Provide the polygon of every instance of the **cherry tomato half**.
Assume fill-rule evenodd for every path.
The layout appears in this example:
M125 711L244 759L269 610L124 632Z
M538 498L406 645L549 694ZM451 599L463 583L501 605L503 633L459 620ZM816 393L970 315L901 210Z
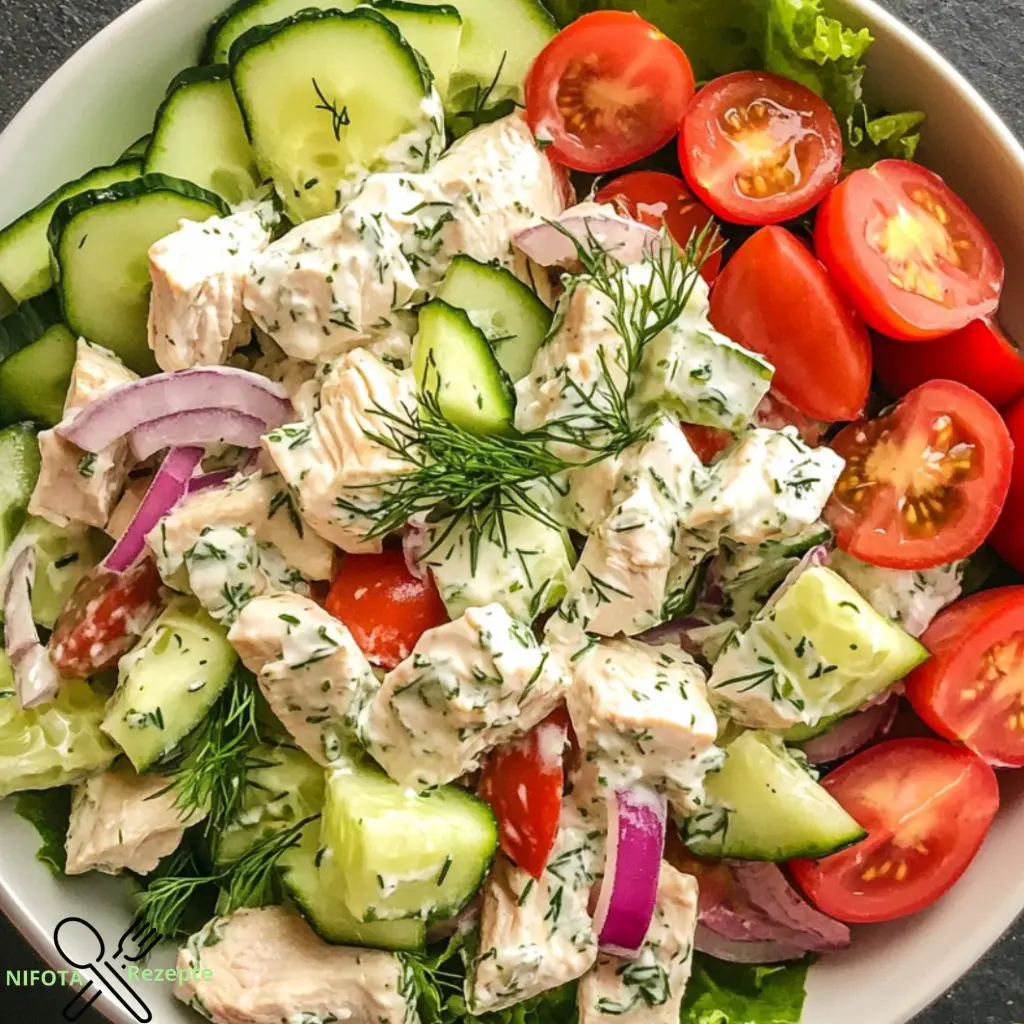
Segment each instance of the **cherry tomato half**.
M373 555L347 555L342 562L325 602L327 611L346 625L357 644L369 660L389 670L405 659L425 631L450 621L432 578L418 579L409 572L402 550L389 550Z
M867 330L834 288L825 269L796 237L779 226L762 227L740 247L723 269L711 293L710 320L717 329L742 346L765 356L776 368L771 388L798 410L815 419L831 421L853 420L863 412L871 382L871 348Z
M889 337L913 341L942 337L966 326L973 320L993 314L997 306L1004 278L1003 259L987 231L966 205L937 175L917 164L900 160L885 160L849 175L823 202L816 221L815 240L817 253L837 284L849 297L869 325Z
M1024 487L1024 397L1005 412L1005 421L1014 446L1013 464L1010 487L1002 513L990 537L991 544L1001 556L1020 572L1024 572Z
M161 580L153 559L146 557L121 574L109 572L99 567L81 580L59 615L48 643L51 660L62 675L83 678L115 666L120 657L132 648L162 608Z
M873 347L875 373L887 393L898 397L930 379L948 379L960 382L976 391L998 408L1006 406L1024 394L1024 356L1006 337L993 321L983 319L973 321L962 329L939 339L912 344L875 336Z
M498 826L501 848L510 859L534 878L540 879L557 837L565 779L564 757L572 727L564 704L528 733L493 751L483 767L478 788L479 795L492 807Z
M790 868L798 884L817 907L830 916L849 923L870 923L897 919L927 908L952 887L973 860L999 807L998 785L992 768L967 749L932 738L890 740L862 752L824 778L822 785L869 833L867 838L853 847L823 859L790 862Z
M906 693L915 711L927 725L944 737L962 742L993 766L1024 767L1024 587L1016 586L986 591L964 599L941 612L920 639L932 657L913 671L906 681Z
M805 87L789 79L763 72L743 71L716 78L699 92L686 114L679 137L679 158L684 176L696 195L719 217L740 224L771 224L795 217L813 208L839 179L842 159L842 137L836 118L827 103Z
M684 51L657 29L634 13L603 11L584 15L562 30L537 57L525 81L526 117L536 138L550 142L549 155L576 170L598 173L622 167L656 152L673 138L694 93L694 75Z
M925 569L967 557L983 543L997 520L1009 488L1014 446L998 412L978 394L953 381L933 381L911 391L893 410L878 419L849 425L835 437L831 446L847 461L825 511L840 548L870 564L899 569Z
M653 171L636 171L618 177L604 185L594 196L597 203L612 203L625 215L659 230L664 224L677 244L684 247L714 221L713 215L704 205L697 201L681 178L666 173ZM701 266L701 275L709 284L715 280L721 267L722 257L716 234L711 244L715 246Z

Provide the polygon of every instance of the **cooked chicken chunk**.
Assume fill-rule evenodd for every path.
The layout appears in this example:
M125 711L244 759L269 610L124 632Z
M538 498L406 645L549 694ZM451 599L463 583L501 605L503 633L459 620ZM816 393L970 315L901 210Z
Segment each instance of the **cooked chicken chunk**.
M639 954L635 960L627 961L605 954L600 956L595 967L581 980L578 996L579 1024L678 1024L682 1001L691 970L698 909L697 903L698 887L696 879L680 872L667 863L662 862L658 881L657 900L652 920Z
M416 401L411 373L397 373L371 354L359 348L341 357L330 370L321 389L320 407L311 420L278 428L263 438L264 447L296 497L301 517L324 538L348 552L380 552L380 538L366 539L374 523L363 510L369 510L381 499L383 486L412 467L368 435L387 432L387 423L373 410L378 407L404 417L415 415Z
M406 966L393 953L327 945L296 912L279 906L239 910L227 917L216 918L189 939L178 955L178 969L189 972L190 981L174 987L175 996L216 1024L410 1024L418 1024L414 988Z
M512 618L501 605L494 605L469 609L459 619L425 632L407 659L389 673L360 723L365 746L393 779L416 790L442 785L478 768L483 753L540 723L562 700L570 676L560 659L538 643L529 627Z
M105 526L123 488L130 465L126 440L117 440L99 453L88 453L67 441L53 429L40 432L38 437L41 459L41 471L29 504L29 513L40 516L61 527L77 522L101 528ZM83 339L79 339L62 422L66 424L85 406L118 386L139 379L113 353Z
M319 764L327 764L340 758L355 742L358 715L378 690L378 683L372 669L345 626L309 599L296 594L282 593L254 598L244 607L227 636L245 665L254 673L272 710L302 749Z
M270 219L274 214L269 204L224 217L213 217L203 222L181 221L178 230L154 243L148 252L151 287L147 340L159 366L166 371L224 364L235 349L248 342L252 326L242 306L244 282L254 257L265 248L271 238Z
M161 859L174 851L181 842L185 829L201 820L206 814L196 812L183 816L175 806L174 792L165 792L170 784L167 778L155 773L139 775L124 761L107 771L90 778L75 787L66 844L67 854L66 874L73 875L95 870L114 875L128 869L142 875L154 870Z

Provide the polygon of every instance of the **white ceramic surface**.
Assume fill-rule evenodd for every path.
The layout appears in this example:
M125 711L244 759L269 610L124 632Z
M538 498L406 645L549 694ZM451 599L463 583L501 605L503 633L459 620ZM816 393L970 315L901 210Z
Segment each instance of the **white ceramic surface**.
M196 58L204 28L224 5L218 0L143 0L81 49L44 85L0 137L0 224L8 222L66 179L113 158L147 129L168 80ZM824 959L812 969L804 1024L903 1024L946 990L993 944L1024 907L1024 878L1019 859L1024 837L1024 772L1003 778L1003 809L979 857L954 891L927 913L891 925L859 929L851 951ZM870 27L878 40L869 54L868 91L897 108L920 107L930 112L920 158L947 178L981 216L1002 248L1011 285L1004 298L1003 317L1011 333L1024 338L1024 292L1011 284L1024 273L1024 150L972 88L936 53L906 27L868 0L837 0L832 6L849 22ZM76 912L93 923L109 943L115 943L129 919L126 889L118 880L93 877L58 882L34 857L38 838L6 801L0 803L0 905L42 956L59 969L67 969L52 943L53 928L63 917ZM137 983L158 1024L194 1024L198 1019L173 998L167 985ZM134 1018L104 997L95 1004L117 1024L133 1024ZM155 967L171 963L170 950L152 960Z

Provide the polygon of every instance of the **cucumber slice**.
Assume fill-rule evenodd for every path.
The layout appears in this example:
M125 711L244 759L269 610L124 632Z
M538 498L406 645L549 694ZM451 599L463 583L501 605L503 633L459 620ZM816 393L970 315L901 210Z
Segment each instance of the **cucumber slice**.
M203 64L228 64L232 44L252 28L267 25L293 17L301 11L313 9L351 11L356 5L357 0L282 0L236 0L213 24L208 32L201 57Z
M229 69L223 66L186 69L172 81L166 97L157 113L151 141L146 152L144 167L145 173L162 173L190 181L219 195L233 205L258 196L261 179L231 85Z
M213 861L217 866L224 866L237 860L257 842L274 832L290 826L322 809L324 798L324 769L295 746L259 744L250 753L251 768L247 773L241 813L216 839Z
M82 177L62 186L34 208L0 232L0 284L16 303L23 302L48 290L53 284L47 230L55 209L63 200L81 193L138 177L141 172L141 160L129 159L111 166L94 169Z
M194 600L174 600L151 625L137 647L120 661L118 687L109 704L102 725L103 731L121 747L139 772L144 771L173 750L202 720L227 684L238 659L227 640L227 630L207 615Z
M0 319L0 363L35 341L51 327L61 322L60 300L52 290L41 295L28 300Z
M48 329L37 339L0 364L0 426L16 420L29 419L51 427L60 421L76 357L77 346L75 338L64 324L56 324Z
M709 683L710 695L740 724L784 729L801 722L812 726L829 717L850 713L903 677L929 655L924 646L877 612L844 580L829 568L815 567L807 570L775 601L768 604L745 631L732 637L714 666Z
M40 472L40 455L35 430L30 424L16 424L0 431L0 564L2 564L14 539L26 521L28 504Z
M111 350L136 372L144 375L158 370L147 342L147 325L150 284L147 254L152 243L177 230L180 219L200 221L229 214L230 209L218 196L191 183L156 173L81 194L60 203L48 228L64 319L71 331Z
M727 747L724 767L706 778L707 807L688 820L686 842L691 850L701 856L773 861L826 856L862 840L867 833L786 749L779 738L764 732L744 732Z
M121 161L132 159L143 160L149 145L152 135L150 133L142 136L125 149L120 158Z
M421 394L436 395L441 414L451 423L477 434L506 434L512 431L515 394L507 375L500 365L484 334L474 326L466 312L436 298L420 308L418 330L413 347L413 370Z
M454 307L465 310L473 324L484 333L494 349L499 364L514 383L529 374L535 356L551 326L553 314L531 289L508 270L495 263L486 265L460 253L454 258L436 296Z
M361 922L408 919L439 920L455 916L476 893L491 863L497 844L497 827L489 805L457 786L446 786L420 796L388 778L381 770L365 766L339 770L329 775L322 836L347 909Z
M403 0L378 0L372 6L396 26L406 40L423 58L433 75L435 86L443 101L447 101L452 74L455 70L462 32L462 19L456 7L443 4L437 6L421 3L410 3Z
M247 32L231 49L231 75L259 167L264 177L273 179L289 217L296 223L324 215L339 206L352 180L364 172L381 169L423 171L443 147L443 118L435 107L429 73L421 59L387 19L365 7L347 15L337 10L307 11L294 18Z
M312 822L303 829L299 843L285 852L278 863L282 885L299 910L318 934L328 943L405 951L422 951L426 944L426 925L424 921L413 919L364 923L356 920L348 910L341 896L343 889L331 869L330 860L319 847L320 826L318 822Z
M452 126L457 134L463 134L481 120L479 111L503 103L511 110L511 101L522 102L522 89L528 70L539 53L557 33L557 27L551 15L539 0L458 0L457 6L464 22L457 64L450 88L450 108L457 112ZM441 4L446 0L422 0L431 4Z

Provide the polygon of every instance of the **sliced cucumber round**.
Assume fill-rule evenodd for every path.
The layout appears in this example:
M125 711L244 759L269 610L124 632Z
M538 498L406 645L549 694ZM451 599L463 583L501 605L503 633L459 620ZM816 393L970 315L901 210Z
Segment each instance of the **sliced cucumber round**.
M726 759L721 771L706 777L707 806L686 822L686 841L691 850L701 856L773 861L826 856L862 840L867 833L790 753L779 738L765 732L749 731L742 734L726 747Z
M295 223L321 216L338 207L351 183L363 173L380 169L423 171L443 147L443 118L433 109L430 71L392 23L371 9L363 8L351 13L311 10L272 25L252 28L232 45L230 55L232 80L262 176L273 179L288 215Z
M148 300L151 287L147 255L151 244L176 230L181 219L199 221L231 213L222 198L189 182L160 174L152 174L104 188L88 191L60 203L54 213L48 232L64 319L72 331L112 350L132 369L141 374L156 373L157 366L147 343Z
M30 424L18 423L0 431L0 563L2 563L12 542L26 521L28 504L40 472L40 457L35 428Z
M133 159L142 160L145 156L151 138L151 134L147 134L142 136L125 149L120 158L123 161Z
M0 364L19 351L34 342L53 326L62 322L59 300L55 292L50 291L26 301L0 320Z
M72 196L134 178L141 174L141 159L124 159L115 165L94 169L83 176L62 186L34 208L0 231L0 284L15 302L21 302L47 291L53 284L47 230L53 214L59 203Z
M486 337L471 321L467 313L438 298L422 306L419 312L419 327L413 348L413 370L421 395L435 396L441 415L451 423L477 434L506 434L512 430L515 394L507 375L500 365Z
M258 196L261 179L232 88L229 69L224 65L186 69L174 79L156 116L154 130L145 155L145 172L167 174L190 181L219 195L233 205Z
M0 425L24 419L52 426L60 421L76 357L77 345L75 338L62 322L45 330L41 336L0 364Z

